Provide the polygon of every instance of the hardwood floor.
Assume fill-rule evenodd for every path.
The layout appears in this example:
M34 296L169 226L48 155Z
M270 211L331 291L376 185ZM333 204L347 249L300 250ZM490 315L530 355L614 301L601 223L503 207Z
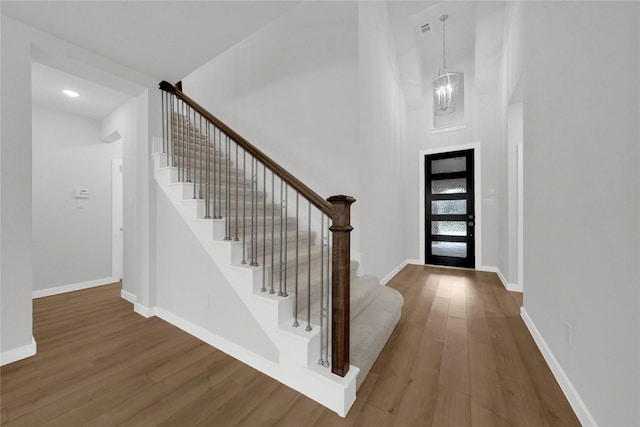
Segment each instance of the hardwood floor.
M363 385L347 418L342 418L300 394L157 318L144 319L133 312L131 304L119 298L119 284L34 300L34 333L38 346L38 355L1 368L1 425L6 426L159 426L446 426L575 426L580 425L518 314L522 297L505 291L495 274L433 267L407 266L388 284L402 293L405 301L400 322Z

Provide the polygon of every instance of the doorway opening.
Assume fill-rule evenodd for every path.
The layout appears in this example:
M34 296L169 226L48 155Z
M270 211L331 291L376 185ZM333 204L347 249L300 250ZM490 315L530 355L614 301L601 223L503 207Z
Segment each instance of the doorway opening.
M424 155L424 189L425 235L424 258L425 264L429 264L470 268L475 268L476 263L475 254L476 224L475 201L475 179L474 149L456 151Z

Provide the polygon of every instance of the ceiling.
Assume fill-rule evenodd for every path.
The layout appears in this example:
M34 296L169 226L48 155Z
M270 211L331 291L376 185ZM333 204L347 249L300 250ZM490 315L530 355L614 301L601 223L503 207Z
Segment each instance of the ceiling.
M448 14L446 25L446 54L447 66L450 71L462 72L463 65L472 62L475 67L476 76L489 74L493 80L497 80L496 69L500 56L493 53L501 47L503 26L499 20L487 21L486 16L499 15L505 8L505 0L467 1L448 1L399 0L386 2L391 28L394 36L395 48L404 89L404 93L409 109L421 108L424 101L423 91L427 88L442 64L442 26L440 15ZM423 37L418 28L427 22L431 23L431 31Z
M89 50L156 80L179 81L211 59L298 5L303 0L211 1L28 1L1 0L0 7L2 14L37 28L61 39ZM406 98L410 106L414 100L416 107L423 102L422 91L437 69L442 59L442 25L439 19L444 12L450 16L446 23L447 64L451 70L456 71L456 61L468 59L470 55L475 55L475 62L495 74L494 67L483 58L493 58L502 33L501 26L496 24L495 37L484 37L479 45L479 33L485 34L487 25L477 25L483 15L496 8L504 8L505 1L463 1L394 0L386 2ZM427 36L421 37L418 26L430 21L432 30ZM44 103L54 95L37 94L33 94ZM57 64L42 60L50 66ZM67 71L73 69L58 66Z
M39 29L56 37L96 53L158 80L178 81L208 61L258 29L298 5L301 1L13 1L3 0L0 4L2 14Z
M301 1L13 1L1 0L0 7L2 14L36 28L77 46L84 48L156 80L179 81L208 61L299 4ZM99 120L123 104L137 88L130 89L126 94L78 76L92 77L95 70L87 71L77 64L60 63L34 48L32 68L32 95L33 103ZM81 96L77 98L69 98L61 92L64 87L76 90ZM110 86L124 89L126 85L119 84Z
M106 87L36 62L32 62L32 103L98 120L101 120L128 100L131 96ZM62 93L62 89L72 89L81 95L76 98L72 98Z

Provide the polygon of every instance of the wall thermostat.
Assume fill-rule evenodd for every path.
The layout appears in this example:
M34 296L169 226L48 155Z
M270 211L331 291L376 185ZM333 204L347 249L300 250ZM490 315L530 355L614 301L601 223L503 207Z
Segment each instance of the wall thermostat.
M88 199L90 195L90 193L88 189L86 188L77 188L74 192L74 197L77 199Z

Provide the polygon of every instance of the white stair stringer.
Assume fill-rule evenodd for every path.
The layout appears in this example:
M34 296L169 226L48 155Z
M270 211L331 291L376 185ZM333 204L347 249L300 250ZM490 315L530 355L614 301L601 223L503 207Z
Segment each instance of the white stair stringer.
M185 193L183 184L176 184L177 172L176 168L166 166L166 156L157 152L154 156L154 175L158 185L170 200L180 215L240 298L279 352L279 359L276 363L254 354L247 356L248 350L242 349L234 353L233 349L226 352L290 387L302 393L344 417L355 400L358 367L351 365L348 374L343 378L331 373L330 369L317 365L320 355L320 326L312 323L312 331L306 331L303 323L298 328L293 328L293 297L278 297L267 292L259 292L262 285L262 267L252 267L248 265L240 265L243 247L242 242L234 241L214 240L214 229L224 229L224 220L199 218L198 204L189 199L184 199ZM200 338L210 343L206 338L207 333L203 332Z

